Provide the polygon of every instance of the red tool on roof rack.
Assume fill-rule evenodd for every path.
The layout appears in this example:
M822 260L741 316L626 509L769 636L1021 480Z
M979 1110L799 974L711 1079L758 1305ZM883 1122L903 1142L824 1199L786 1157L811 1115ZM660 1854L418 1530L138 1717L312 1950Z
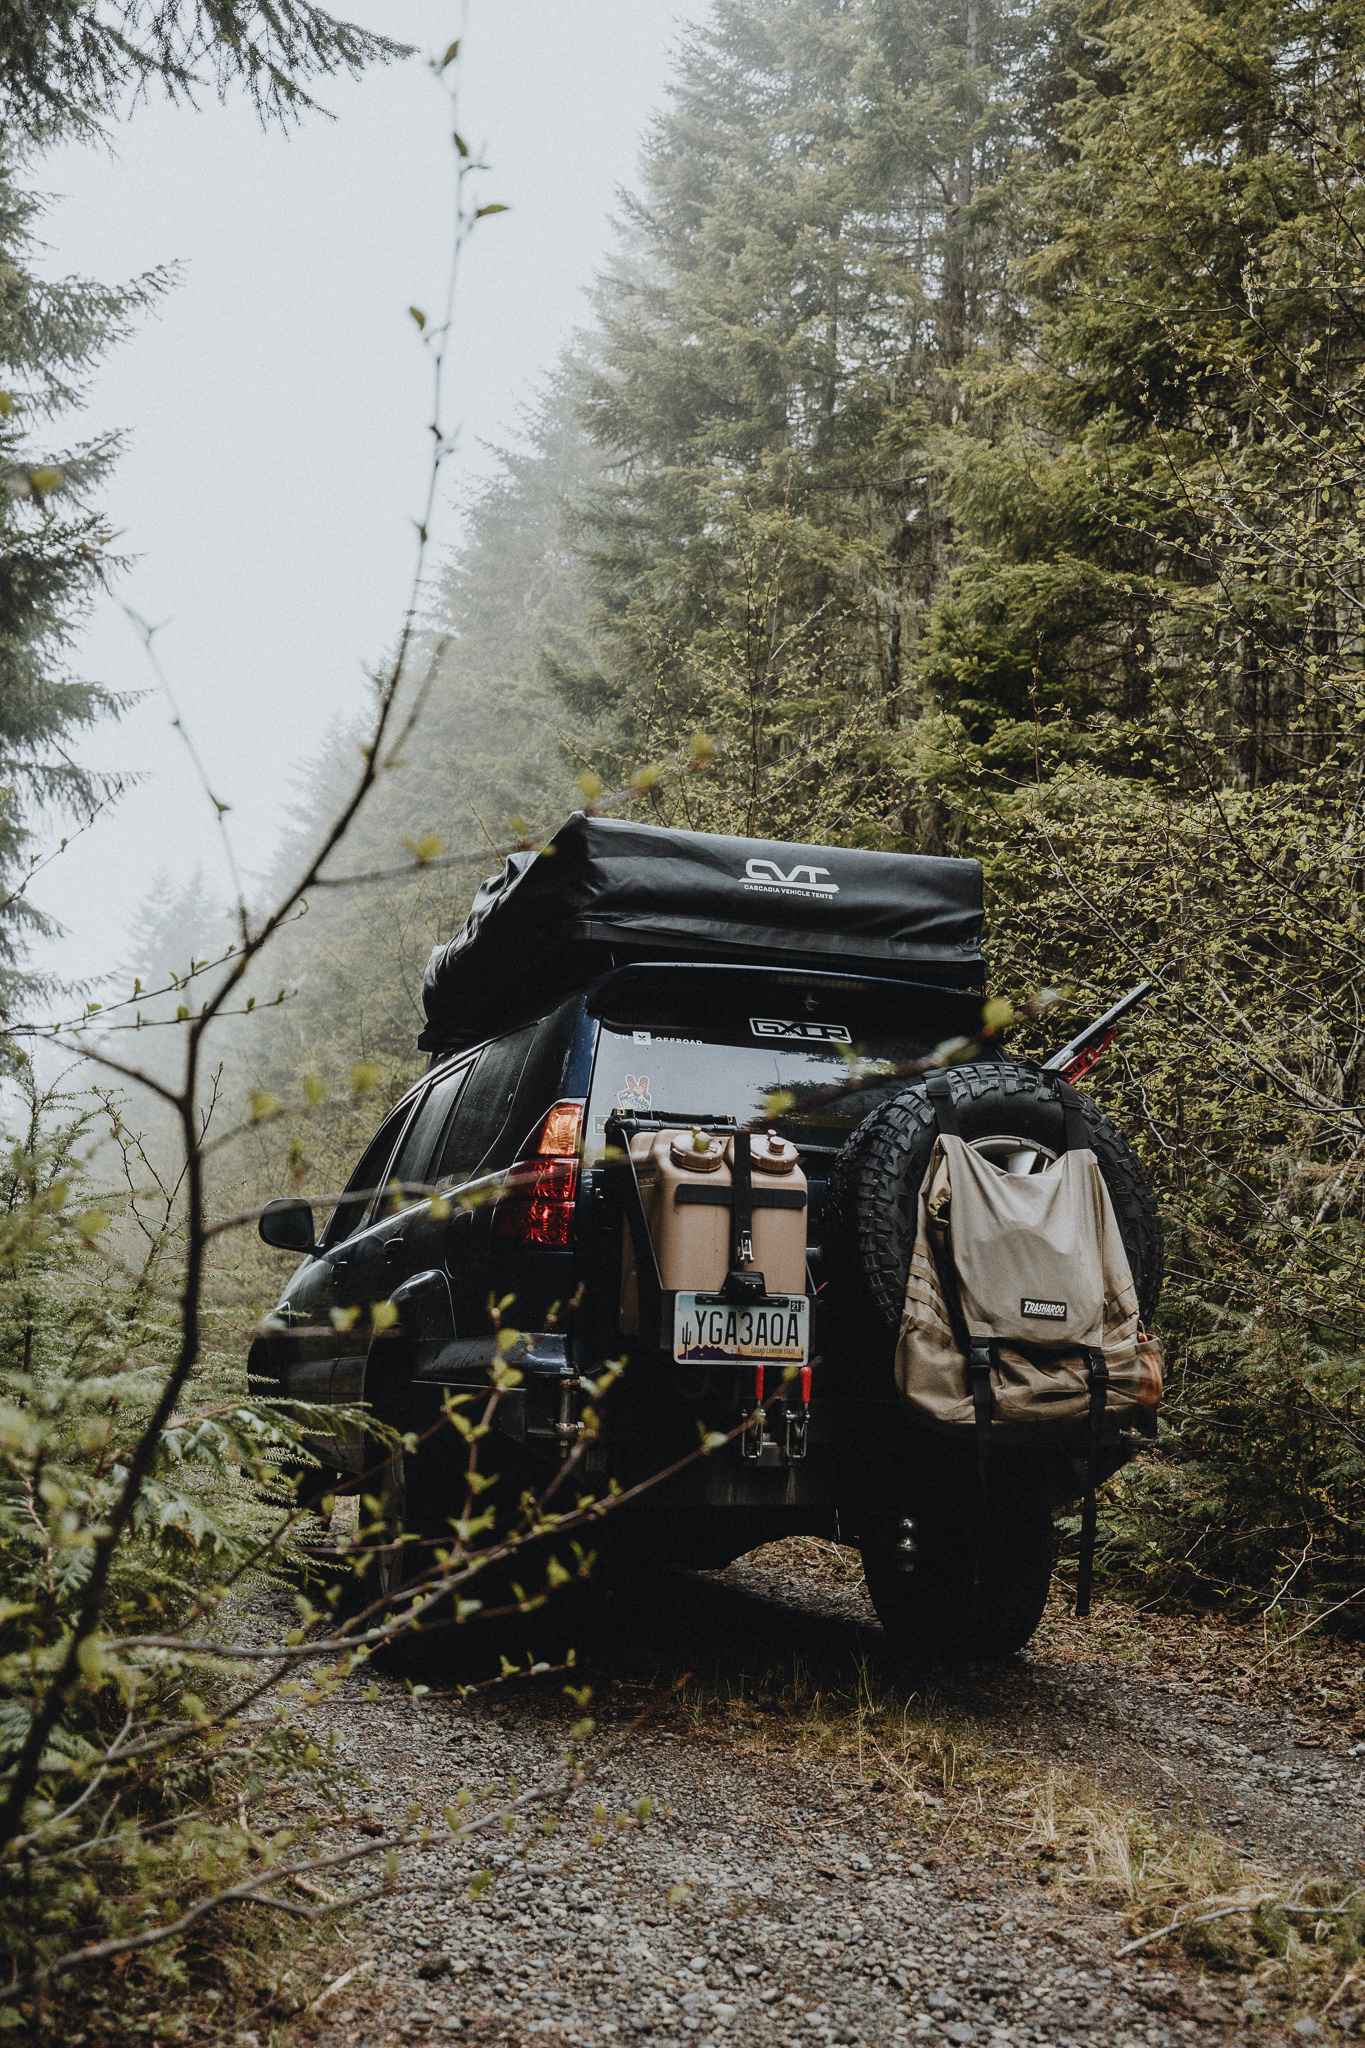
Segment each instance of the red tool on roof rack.
M1101 1016L1074 1037L1043 1064L1043 1071L1058 1073L1073 1086L1093 1069L1115 1038L1119 1025L1125 1016L1152 993L1156 983L1147 980L1134 987Z

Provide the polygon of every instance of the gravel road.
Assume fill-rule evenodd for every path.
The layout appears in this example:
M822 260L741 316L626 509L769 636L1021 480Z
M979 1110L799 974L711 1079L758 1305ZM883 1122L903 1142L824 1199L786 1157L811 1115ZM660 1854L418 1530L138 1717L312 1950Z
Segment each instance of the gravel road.
M1103 1605L1093 1627L1073 1619L1058 1596L1028 1655L1005 1666L934 1681L922 1704L966 1727L985 1751L1084 1769L1114 1799L1147 1804L1169 1823L1208 1829L1285 1872L1304 1868L1365 1876L1365 1657L1345 1650L1337 1680L1337 1714L1297 1712L1255 1631L1137 1615L1119 1603ZM878 1660L881 1634L860 1586L835 1589L804 1579L794 1591L805 1622L807 1655L815 1652L817 1615L824 1629L821 1653L832 1669L841 1654ZM782 1578L779 1549L769 1570L743 1564L713 1578L708 1603L736 1598L750 1639L765 1635L775 1651L789 1630L792 1584Z
M464 1698L438 1682L416 1694L396 1678L353 1679L307 1717L334 1744L338 1790L359 1831L419 1810L434 1826L387 1891L377 1868L368 1870L369 1903L347 1921L332 1988L289 2038L331 2048L448 2041L564 2048L633 2041L691 2044L947 2043L1002 2048L1332 2040L1365 2027L1346 1995L1327 2023L1264 2018L1234 1976L1201 1976L1186 1960L1157 1954L1115 1959L1127 1933L1121 1902L1068 1885L982 1833L982 1791L955 1788L951 1770L913 1808L858 1750L856 1699L883 1688L878 1631L859 1589L782 1570L779 1560L664 1582L647 1602L610 1608L585 1665L609 1758L549 1837L529 1828L481 1846L453 1840L440 1815L462 1788L553 1785L576 1709L552 1680ZM1097 1645L1057 1611L1025 1660L906 1701L919 1735L941 1724L985 1757L1078 1763L1189 1826L1202 1817L1254 1855L1358 1868L1365 1843L1365 1750L1346 1725L1245 1702L1162 1665L1160 1632L1129 1622ZM799 1700L806 1750L764 1732L781 1697ZM493 1880L473 1899L469 1885L482 1870Z

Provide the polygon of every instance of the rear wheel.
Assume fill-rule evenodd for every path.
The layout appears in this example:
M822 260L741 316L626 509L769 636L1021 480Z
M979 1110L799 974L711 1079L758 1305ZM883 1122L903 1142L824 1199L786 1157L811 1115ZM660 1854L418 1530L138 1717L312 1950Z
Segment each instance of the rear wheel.
M1026 1475L992 1469L988 1501L983 1507L974 1469L964 1461L957 1485L937 1485L932 1495L920 1498L905 1521L888 1518L866 1528L861 1543L866 1584L894 1657L905 1662L924 1663L1006 1659L1021 1649L1035 1632L1046 1606L1053 1561L1053 1529L1047 1495Z
M592 1529L557 1539L551 1531L526 1536L508 1556L470 1574L377 1652L379 1661L398 1671L481 1670L505 1657L516 1664L563 1660L583 1624L584 1555L596 1546ZM441 1571L440 1555L456 1545L451 1519L466 1512L468 1446L449 1428L427 1427L415 1452L392 1444L363 1492L375 1505L361 1517L371 1523L371 1562L362 1581L366 1605L382 1597L390 1617L431 1588ZM471 1541L482 1546L497 1544L524 1526L523 1496L542 1492L547 1476L528 1464L516 1445L493 1433L479 1441L478 1470L495 1483L468 1496L471 1515L493 1512L493 1526ZM458 1600L478 1600L481 1609L457 1623L455 1609Z
M360 1490L361 1551L358 1560L357 1604L366 1614L367 1629L402 1619L405 1609L421 1599L437 1564L437 1552L454 1541L450 1527L425 1500L420 1460L396 1445L376 1446L373 1463ZM449 1605L438 1602L374 1650L375 1661L397 1671L422 1671L449 1655Z
M827 1318L837 1384L848 1400L850 1448L857 1456L848 1498L905 1501L903 1523L892 1513L864 1518L861 1542L869 1593L897 1654L925 1661L1008 1657L1028 1642L1045 1608L1054 1556L1050 1506L1079 1490L1074 1462L1044 1448L1027 1460L993 1452L984 1502L973 1451L917 1426L895 1393L894 1360L918 1218L918 1197L937 1134L937 1120L922 1083L881 1104L850 1137L835 1167L827 1235L831 1262ZM1051 1077L1026 1064L1004 1060L965 1063L948 1071L961 1136L1005 1174L1043 1171L1065 1146L1064 1115ZM1096 1105L1081 1097L1086 1130L1109 1192L1145 1320L1154 1312L1162 1283L1162 1253L1153 1194L1130 1147Z

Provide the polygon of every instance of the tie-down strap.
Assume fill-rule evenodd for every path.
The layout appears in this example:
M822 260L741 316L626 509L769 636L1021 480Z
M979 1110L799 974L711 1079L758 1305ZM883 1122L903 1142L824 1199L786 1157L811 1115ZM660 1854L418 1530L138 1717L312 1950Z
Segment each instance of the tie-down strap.
M1084 1117L1083 1098L1067 1083L1059 1077L1052 1082L1052 1090L1063 1113L1064 1134L1063 1149L1067 1151L1090 1149L1093 1143ZM962 1138L959 1108L947 1071L940 1070L930 1074L925 1083L925 1094L934 1112L939 1133Z

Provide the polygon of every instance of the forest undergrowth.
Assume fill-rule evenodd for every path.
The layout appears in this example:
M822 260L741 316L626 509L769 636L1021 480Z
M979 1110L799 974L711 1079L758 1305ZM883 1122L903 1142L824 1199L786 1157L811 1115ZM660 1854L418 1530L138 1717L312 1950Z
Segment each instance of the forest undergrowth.
M384 1109L419 1071L420 967L506 851L539 844L575 804L689 828L980 857L986 870L993 987L1014 1053L1037 1058L1142 977L1156 993L1087 1083L1136 1145L1159 1190L1167 1236L1164 1437L1105 1493L1101 1577L1150 1610L1220 1614L1284 1637L1365 1629L1365 1368L1362 1363L1365 1016L1361 907L1365 614L1365 0L720 0L682 37L593 305L439 561L430 546L450 453L444 343L454 302L413 319L433 382L434 452L410 600L363 729L337 728L300 772L293 817L260 887L220 905L203 877L159 889L130 931L127 970L75 1008L20 974L30 875L47 855L16 811L0 836L9 1154L0 1213L2 1843L9 1901L0 2025L131 2034L190 1985L222 1993L267 1926L317 1925L346 1869L288 1802L330 1767L293 1712L255 1710L258 1681L294 1699L348 1676L395 1624L381 1602L345 1618L335 1589L309 1579L288 1469L307 1468L307 1416L248 1395L241 1356L277 1278L249 1232L268 1195L335 1196ZM98 534L82 504L110 449L69 477L29 441L40 403L0 405L11 554L28 565L0 642L19 703L56 707L10 738L18 759L108 705L60 680ZM263 70L256 8L225 8L216 59L260 93L387 53L288 4L293 38ZM72 389L98 342L90 305L46 365L18 202L0 224L16 263L8 363ZM102 42L91 31L69 118L107 120L116 89L197 58L182 42ZM211 1632L239 1588L285 1581L301 1603L267 1670L236 1669ZM0 30L8 103L33 109L52 52ZM496 211L456 130L455 243ZM593 1739L586 1695L555 1787L582 1784ZM494 1827L514 1790L480 1787L448 1824ZM441 1566L443 1598L474 1573L466 1528ZM411 1841L402 1816L363 1854L401 1860ZM83 781L70 800L96 808L115 792ZM103 307L106 340L138 294Z

